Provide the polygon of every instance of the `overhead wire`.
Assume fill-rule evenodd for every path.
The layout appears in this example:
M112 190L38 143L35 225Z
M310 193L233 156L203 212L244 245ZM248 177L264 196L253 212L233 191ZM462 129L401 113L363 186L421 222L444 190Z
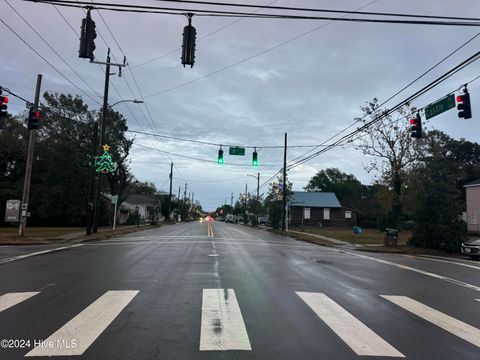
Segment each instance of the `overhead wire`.
M227 28L232 26L237 23L245 19L243 18L239 18L235 20L210 32L205 35L198 37L197 42L200 41L204 40L213 35ZM177 48L169 51L157 57L142 63L141 63L131 67L134 68L138 68L138 67L146 65L153 62L165 57L178 51L181 50L181 47L177 47ZM274 0L269 3L266 5L270 5L279 1L280 0ZM260 10L260 8L252 12L254 13Z
M235 17L257 18L268 19L313 20L326 20L356 22L379 23L419 25L434 25L457 26L480 26L479 19L474 18L472 22L470 19L464 18L460 21L418 20L379 19L365 18L351 18L345 17L292 15L261 13L249 13L234 11L229 11L209 10L185 8L178 8L154 6L106 3L88 2L77 1L78 5L70 1L60 0L23 0L26 1L44 3L54 3L61 6L79 7L84 6L92 6L99 10L105 10L125 12L148 13L164 14L166 12L170 15L183 15L190 12L196 16L212 16Z
M31 45L21 36L9 25L0 16L0 22L6 27L18 38L29 48L46 63L56 72L69 83L79 90L80 92L89 98L93 101L100 105L100 102L91 96L87 93L71 80L56 67L43 56Z
M217 164L218 165L216 161L199 158L181 154L176 153L167 151L141 144L137 143L139 142L134 142L134 145L153 150L171 155L188 159L193 160L199 161L207 163ZM251 165L250 164L230 163L225 162L224 165L239 166L251 167ZM280 164L263 164L261 165L265 167L276 166L282 165Z
M228 144L229 143L219 143L204 141L200 140L188 139L175 136L156 134L132 130L127 130L127 132L144 135L151 136L180 141L200 144L219 147L221 146L228 147L238 147L261 150L262 149L283 149L285 145L260 145L262 144L254 145ZM318 147L318 144L311 145L288 145L287 148L305 148Z
M337 140L329 146L302 159L288 166L288 170L290 170L322 154L346 140L361 132L380 121L406 104L417 98L438 85L456 73L472 63L478 60L480 56L480 51L479 51L442 75L427 85L382 114L382 115L374 118L359 128Z
M54 5L53 6L59 15L72 31L78 39L79 35L75 29L74 29L70 23L65 17L61 11ZM143 127L136 117L133 113L128 106L126 106L127 112L128 110L132 118L137 124L141 130L144 130ZM112 81L110 84L121 100L121 101L125 101L121 95L118 89ZM97 64L104 74L105 74L105 69L99 64ZM102 37L101 33L99 33L99 36ZM84 61L86 61L85 58Z
M452 51L428 69L418 76L413 80L378 105L378 107L382 107L408 88L421 79L460 50L477 38L480 34L480 33L477 33ZM330 137L320 144L322 146L326 146L325 144L336 137L340 135L357 124L368 116L368 114L364 114L361 118L356 119L353 123L344 128ZM293 162L305 156L316 149L314 148L290 161Z
M146 96L147 98L158 95L178 89L186 86L209 77L229 69L253 59L263 55L286 45L295 41L309 34L322 29L334 23L332 20L326 23L292 37L273 46L228 65L194 79L185 82L177 85L154 92ZM357 9L362 9L380 0L372 0Z

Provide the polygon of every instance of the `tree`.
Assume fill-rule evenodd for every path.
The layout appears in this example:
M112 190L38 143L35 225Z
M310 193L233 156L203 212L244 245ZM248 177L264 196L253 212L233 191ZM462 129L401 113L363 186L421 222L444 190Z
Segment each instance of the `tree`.
M268 210L269 222L271 226L275 229L279 228L282 221L283 207L283 179L279 176L276 181L270 182L270 189L267 196L265 200L265 205ZM287 187L286 191L287 199L291 195L292 183L287 179L286 185Z
M458 155L450 151L448 144L455 145L450 139L439 132L432 132L427 138L427 155L423 160L423 164L415 170L415 175L412 179L412 187L416 190L417 198L417 205L414 213L416 225L411 241L413 245L431 248L444 248L450 251L458 250L466 235L465 223L461 219L461 214L464 207L460 198L461 192L456 185L462 170L459 166ZM442 138L448 142L438 141Z
M5 214L5 205L7 200L14 199L20 199L22 191L22 181L25 171L26 155L28 143L28 132L21 122L12 117L8 116L4 120L5 127L0 128L0 224L4 224Z
M29 224L36 225L76 226L85 224L86 209L90 179L94 162L91 152L91 147L97 113L89 110L81 97L47 92L43 95L45 106L41 107L41 121L40 128L37 132L30 193L30 206L32 216L29 220ZM28 137L25 125L26 112L15 117L7 119L5 131L0 130L0 198L2 202L9 199L20 199L22 195ZM109 176L109 182L104 182L102 191L119 194L116 189L124 188L131 176L128 170L128 152L132 141L125 138L126 120L117 112L110 117L112 129L107 130L107 140L112 148L112 159L117 170ZM103 210L101 218L107 221L107 212Z
M419 139L413 139L410 135L410 129L407 116L413 114L416 110L405 105L392 114L386 116L380 121L373 126L368 127L365 131L364 135L356 139L356 147L361 150L366 155L373 157L373 160L365 167L369 171L377 171L380 176L378 181L388 186L393 193L391 211L387 215L391 220L390 226L400 226L402 216L401 195L407 175L419 157L419 151L422 141ZM374 119L386 114L386 110L379 107L378 99L374 99L361 108L365 116Z
M320 170L316 175L312 177L307 185L304 189L313 192L333 192L335 194L342 205L352 208L357 209L361 200L362 184L357 180L353 174L347 174L336 168L329 168L325 170Z

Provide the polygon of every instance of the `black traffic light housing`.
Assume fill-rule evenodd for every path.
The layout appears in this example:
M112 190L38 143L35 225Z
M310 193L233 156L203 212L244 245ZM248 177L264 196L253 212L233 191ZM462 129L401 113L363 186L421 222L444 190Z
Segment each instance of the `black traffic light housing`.
M254 151L252 155L252 166L258 166L258 154L255 148Z
M82 21L80 39L79 58L89 58L92 62L94 59L94 55L93 53L95 49L95 43L94 41L97 35L95 30L96 26L94 21L92 19L90 14L90 10L88 10L86 16Z
M467 89L465 87L464 92L464 94L458 95L456 99L458 104L457 109L459 110L458 115L459 118L470 119L472 116L470 100L470 96Z
M0 95L0 118L6 117L7 115L7 110L8 106L7 105L9 100L8 97L1 95L1 92Z
M193 67L195 60L195 51L196 33L196 29L191 25L191 21L193 14L189 13L187 14L188 20L188 25L184 27L183 33L182 56L181 58L183 66L188 65Z
M221 165L224 164L224 160L223 151L221 147L218 152L218 154L217 163Z
M32 108L29 110L28 121L27 126L28 130L35 130L39 129L40 116L40 112L38 109Z
M422 125L420 113L417 113L416 117L411 119L410 118L411 130L411 137L414 138L422 138Z

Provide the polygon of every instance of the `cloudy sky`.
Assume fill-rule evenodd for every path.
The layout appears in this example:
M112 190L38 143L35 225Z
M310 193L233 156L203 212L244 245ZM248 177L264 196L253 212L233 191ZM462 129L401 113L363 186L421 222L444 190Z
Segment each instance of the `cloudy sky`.
M236 199L247 183L249 191L255 191L256 181L252 175L260 171L262 184L282 167L283 150L262 147L283 145L284 133L288 133L288 145L297 146L321 144L362 115L360 107L374 96L384 101L479 32L480 27L464 27L336 22L312 20L256 19L193 16L198 39L195 66L185 68L180 64L182 32L188 20L183 16L102 11L91 12L97 28L95 60L104 61L108 46L119 63L126 54L130 67L123 71L124 77L111 77L110 104L125 99L144 99L144 104L120 103L115 108L126 116L131 130L221 144L225 144L225 166L216 165L218 147L136 134L131 156L131 169L139 180L154 182L158 188L168 191L169 162L174 162L174 193L186 183L206 210L215 209L233 194ZM84 10L16 0L1 0L2 4L0 13L2 34L0 57L0 84L28 99L33 99L36 74L43 74L42 90L80 94L92 109L99 109L102 100L104 77L101 67L78 59L78 34ZM236 2L240 3L333 9L472 17L480 13L480 3L476 0L342 0L242 0ZM364 183L370 183L377 174L365 172L364 167L370 160L351 146L333 149L292 170L289 175L295 190L301 190L317 171L331 166L353 174ZM453 137L478 141L480 126L477 115L480 111L480 79L469 84L474 118L468 120L458 119L456 109L431 119L427 127L440 129ZM480 35L385 106L393 106L478 51ZM416 100L412 105L422 107L438 99L480 75L479 63L475 62ZM260 165L257 169L250 166L252 148L247 150L245 157L227 155L229 144L258 147ZM15 114L25 110L24 102L10 97L9 111ZM182 5L143 0L115 2L178 7ZM289 161L305 153L309 148L293 147L288 150ZM16 12L20 14L66 62L61 60L26 24ZM41 58L7 28L6 23L45 59ZM202 161L179 157L175 154L206 160ZM252 12L257 9L230 9ZM260 193L265 193L269 186L263 186ZM200 9L212 7L188 5Z

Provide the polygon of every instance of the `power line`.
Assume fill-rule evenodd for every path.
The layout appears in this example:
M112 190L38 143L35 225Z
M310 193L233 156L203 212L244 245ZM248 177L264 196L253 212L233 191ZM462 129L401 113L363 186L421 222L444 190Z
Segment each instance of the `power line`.
M52 5L63 20L65 22L75 35L77 37L79 37L79 35L75 29L74 29L70 23L65 17L61 11L54 5ZM144 130L143 127L131 110L125 103L127 109L129 112L132 118L137 124L141 130ZM122 101L124 100L116 86L115 86L113 82L110 85L112 86L117 95ZM105 71L102 66L99 63L98 66L102 71L104 73L106 72ZM99 36L103 39L102 35L98 32Z
M238 147L254 149L260 150L261 149L283 149L285 145L245 145L233 144L217 143L198 140L182 138L180 137L165 135L144 132L132 130L127 130L127 132L138 134L151 136L181 141L219 147L221 146L230 147ZM316 144L314 145L289 145L288 148L311 148L321 146Z
M81 92L93 101L100 105L100 104L97 100L92 97L67 77L44 57L36 50L25 40L11 27L1 18L0 17L0 22L1 22L16 36L28 47L38 56L54 70L62 77Z
M464 20L479 21L480 18L460 17L443 16L429 15L413 14L395 13L373 12L354 11L331 9L301 8L297 7L277 6L255 4L233 3L229 3L205 1L172 0L155 0L158 2L164 2L188 4L221 6L232 7L255 8L295 11L308 12L335 13L347 14L364 15L384 16L395 17L420 18L440 19L457 20Z
M199 77L177 85L158 91L146 96L147 98L165 93L170 91L175 90L217 74L221 72L229 69L253 59L263 55L279 48L297 40L318 30L320 30L334 23L334 21L330 21L326 23L309 30L298 35L294 36L271 47L266 49L233 63ZM358 10L366 7L379 0L372 0L358 8Z
M478 59L480 55L480 51L479 51L442 75L427 85L393 107L389 110L384 112L381 116L376 117L367 123L348 134L331 144L329 146L294 163L289 165L288 168L290 170L300 165L305 162L310 160L329 150L335 146L339 146L343 142L350 139L354 136L380 121L406 104L417 98L441 83Z
M56 4L62 6L79 7L86 6L93 7L98 10L106 10L124 12L145 13L178 15L183 15L186 13L191 13L197 16L243 17L250 18L273 19L298 20L327 20L347 22L383 23L394 24L421 25L465 26L480 26L479 18L472 21L468 18L462 18L463 21L416 20L381 19L365 18L350 18L346 17L293 15L260 13L249 13L233 11L205 10L201 9L179 8L152 6L120 4L109 3L85 2L77 1L78 5L69 1L59 0L45 1L29 0L24 1ZM418 16L422 18L426 17Z
M201 41L206 39L211 36L227 28L232 26L237 23L245 19L243 18L239 18L209 33L205 35L198 38L197 41ZM177 51L181 50L181 47L177 47L177 48L145 62L144 62L131 67L133 68L137 68L148 64L158 60L169 55L177 52ZM277 2L279 0L274 0L269 3L266 5L270 5ZM261 9L256 10L252 12L254 13L260 10Z
M426 75L456 53L475 39L480 36L479 32L451 52L412 81L399 90L377 106L381 107L383 106L397 96ZM355 121L326 140L320 145L324 146L328 142L346 131L357 124L360 121L364 120L368 115L367 113L360 118ZM303 157L317 148L314 148L299 156L292 160L293 162Z
M171 152L152 147L144 145L134 142L134 145L153 150L163 153L192 160L201 161L201 162L210 163L218 165L216 161L212 160L203 159L186 155ZM224 165L252 167L251 166L250 164L230 163L225 162ZM282 164L280 164L262 164L263 167L278 166Z
M93 87L67 62L49 43L20 13L14 8L8 0L4 0L5 2L22 20L50 49L51 50L59 57L68 68L74 72L83 83L85 83L96 96L101 97Z

